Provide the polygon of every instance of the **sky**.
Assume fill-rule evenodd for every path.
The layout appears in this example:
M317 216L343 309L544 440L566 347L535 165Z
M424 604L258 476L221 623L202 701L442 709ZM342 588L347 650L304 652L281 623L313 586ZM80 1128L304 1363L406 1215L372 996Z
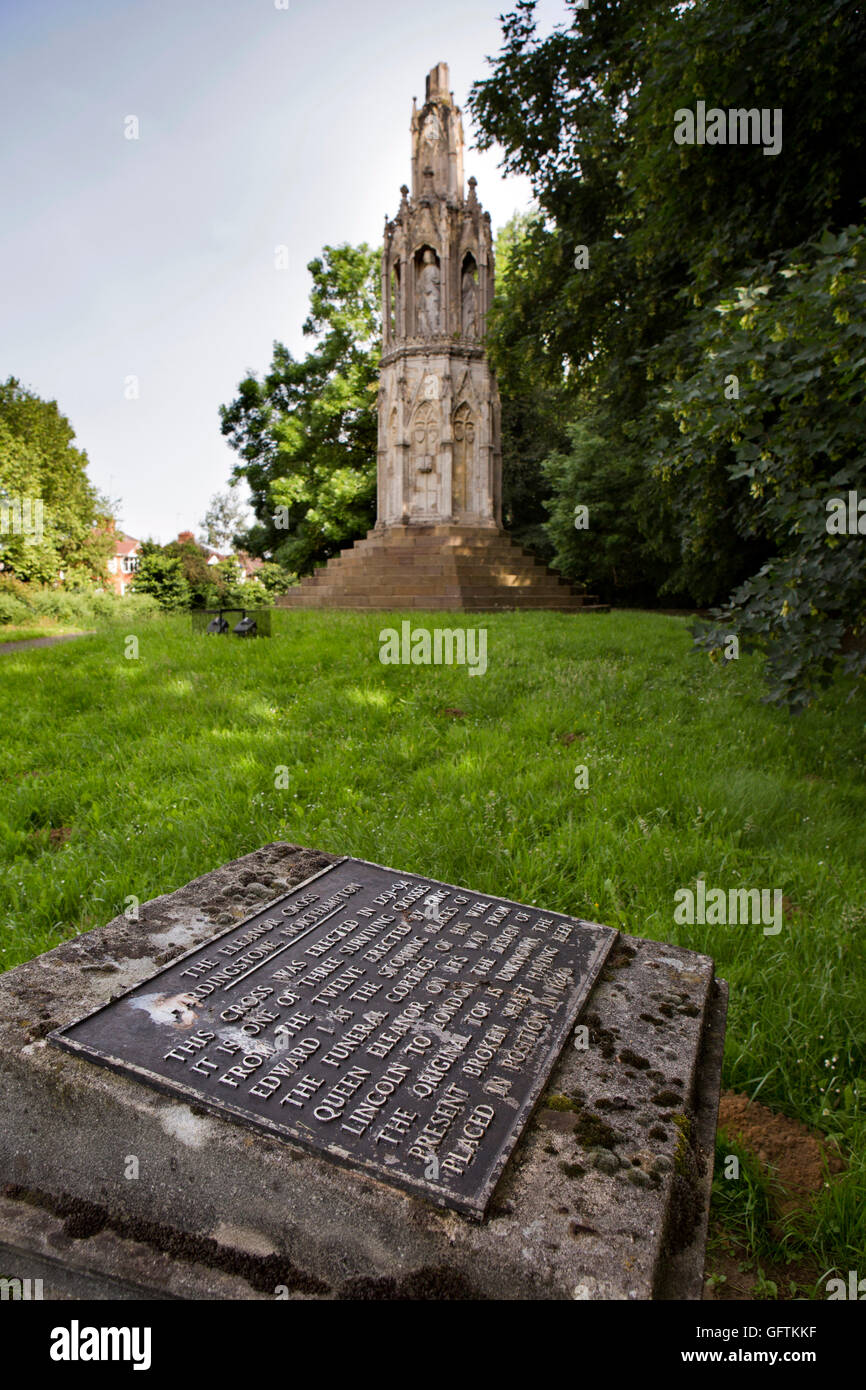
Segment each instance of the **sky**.
M97 489L118 503L119 524L136 538L172 539L180 529L198 529L212 495L226 488L236 456L220 434L219 405L230 402L246 373L266 371L276 339L300 357L311 345L302 335L311 282L306 267L325 244L381 242L384 220L398 211L401 184L410 182L409 122L413 95L423 102L425 76L438 61L449 62L455 99L464 110L467 179L472 173L495 230L532 201L528 179L501 177L498 151L477 152L465 98L503 45L499 16L508 0L428 0L414 5L378 0L0 0L0 380L14 376L44 399L56 399L90 460L89 474ZM563 0L538 0L539 32L546 33L569 16ZM275 248L288 247L288 268L277 269Z

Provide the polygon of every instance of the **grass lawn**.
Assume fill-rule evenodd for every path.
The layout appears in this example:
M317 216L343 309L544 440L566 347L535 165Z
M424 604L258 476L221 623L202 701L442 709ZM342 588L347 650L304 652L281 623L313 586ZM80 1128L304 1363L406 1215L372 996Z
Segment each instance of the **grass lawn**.
M838 690L798 719L762 705L759 662L746 656L721 671L693 653L685 619L651 614L412 615L413 626L486 626L489 670L473 678L466 668L382 666L378 633L405 615L277 612L271 641L192 638L187 617L140 623L138 660L125 658L129 625L48 649L0 657L0 963L11 966L121 912L130 894L144 901L274 839L345 853L603 922L713 955L731 990L724 1084L838 1138L849 1166L807 1213L772 1222L758 1178L745 1170L739 1183L717 1178L716 1212L745 1241L755 1262L802 1257L819 1273L862 1268L866 1241L863 1057L866 1034L866 801L863 700ZM673 894L701 874L710 886L780 888L787 898L784 925L776 937L755 926L676 926ZM588 768L588 791L574 789L576 765ZM288 790L275 787L280 767L288 769Z

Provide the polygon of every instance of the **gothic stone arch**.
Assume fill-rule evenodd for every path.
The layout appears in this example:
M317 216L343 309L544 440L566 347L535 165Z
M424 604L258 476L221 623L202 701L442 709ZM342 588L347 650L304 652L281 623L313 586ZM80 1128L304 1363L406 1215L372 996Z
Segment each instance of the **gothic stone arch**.
M412 515L429 515L436 514L439 483L439 455L441 434L438 401L424 400L417 406L412 419L410 454L410 493L409 510Z
M469 502L469 487L475 471L476 441L477 430L475 418L468 403L463 400L454 413L453 420L452 508L452 514L457 515L468 510Z

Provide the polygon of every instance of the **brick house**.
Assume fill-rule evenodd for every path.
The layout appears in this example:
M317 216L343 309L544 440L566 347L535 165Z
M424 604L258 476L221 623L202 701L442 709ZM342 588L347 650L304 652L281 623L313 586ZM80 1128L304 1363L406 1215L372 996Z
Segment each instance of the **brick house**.
M141 541L117 530L114 552L107 561L108 585L118 596L123 596L129 590L135 571L138 567L141 551Z

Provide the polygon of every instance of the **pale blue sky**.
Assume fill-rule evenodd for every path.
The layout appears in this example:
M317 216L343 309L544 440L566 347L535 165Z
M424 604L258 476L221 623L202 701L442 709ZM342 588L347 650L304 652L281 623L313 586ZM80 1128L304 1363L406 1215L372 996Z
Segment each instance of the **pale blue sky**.
M121 525L132 534L170 540L182 527L196 528L213 493L225 487L235 457L220 435L218 411L248 370L265 370L276 338L300 356L310 281L305 266L327 242L379 242L385 216L397 212L400 184L409 181L409 119L413 94L423 101L425 75L439 60L448 62L469 145L474 142L464 100L502 44L499 17L509 0L434 0L408 5L392 0L289 0L288 11L258 0L0 0L0 380L12 374L45 398L56 398L90 457L93 482L121 502ZM467 150L466 164L495 228L531 200L527 180L500 178L497 153ZM563 0L539 0L539 19L545 32L568 16ZM141 121L138 141L124 138L124 120L132 114ZM275 270L274 247L289 247L289 270ZM139 377L140 399L124 399L124 382Z

